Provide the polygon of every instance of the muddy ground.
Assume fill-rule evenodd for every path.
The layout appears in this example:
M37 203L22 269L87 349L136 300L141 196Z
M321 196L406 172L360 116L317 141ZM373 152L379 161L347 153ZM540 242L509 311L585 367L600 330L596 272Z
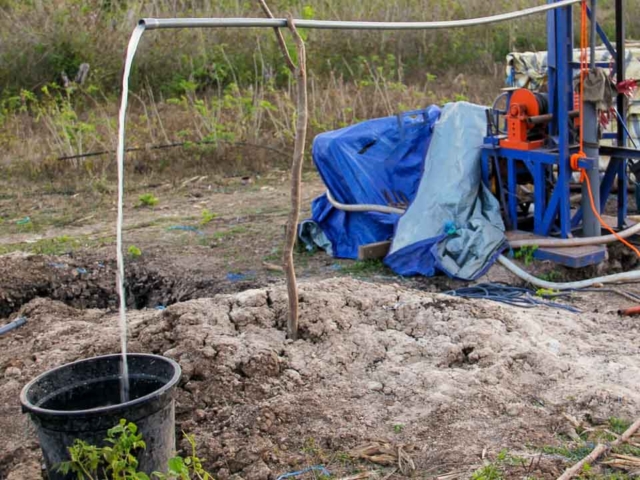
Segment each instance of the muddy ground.
M421 478L453 472L465 479L487 459L506 449L526 461L513 467L513 477L553 478L570 461L556 455L540 455L544 446L558 445L563 435L571 435L572 425L561 415L565 412L579 419L634 418L640 405L640 356L638 320L613 314L574 314L547 308L525 310L484 301L471 301L405 288L399 285L382 285L345 278L303 283L301 291L301 338L294 342L285 339L286 297L282 286L177 303L163 311L149 309L129 312L131 351L152 352L176 359L184 370L177 397L177 428L196 435L202 456L218 479L264 480L316 463L326 463L336 475L381 469L376 464L359 461L347 455L356 447L381 440L407 452L416 467L396 472L394 478ZM0 340L0 369L5 373L0 394L0 428L4 435L0 455L0 474L7 479L40 478L40 456L31 426L19 412L18 395L25 382L42 371L73 360L118 351L117 314L95 309L76 309L50 299L35 299L19 310L29 321L25 327Z
M125 241L142 252L127 260L130 350L166 355L179 361L184 374L177 393L177 430L195 434L206 465L220 480L274 480L280 474L324 463L336 478L369 471L373 478L466 478L487 463L498 466L506 478L554 478L592 444L582 430L611 428L612 418L627 422L638 417L640 402L640 333L637 319L618 316L618 309L634 303L616 292L579 294L559 300L582 310L580 315L553 308L522 309L482 300L464 300L437 293L461 285L442 278L402 280L380 265L337 261L321 253L297 252L296 262L301 280L301 338L294 342L285 339L286 304L279 258L288 199L285 176L266 179L232 179L212 184L198 178L138 187L127 200ZM120 351L114 276L113 205L95 192L83 190L45 195L11 193L0 199L4 228L0 244L0 325L22 314L28 324L0 338L0 479L41 479L41 459L33 429L20 413L18 395L23 385L36 375L58 365L85 357ZM634 262L620 249L614 248L606 265L577 273L535 261L528 269L558 280L632 268ZM305 179L305 210L323 185L313 176ZM137 195L151 191L161 200L155 208L138 207ZM391 457L361 457L357 448L364 445L392 452ZM519 283L498 266L483 280ZM216 215L206 223L202 221L204 209ZM640 294L640 288L632 285L619 288Z

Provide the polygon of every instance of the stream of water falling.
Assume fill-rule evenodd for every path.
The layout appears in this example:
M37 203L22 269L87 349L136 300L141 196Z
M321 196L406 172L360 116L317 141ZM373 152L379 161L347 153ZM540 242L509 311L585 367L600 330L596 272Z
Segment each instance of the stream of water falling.
M123 76L121 101L119 115L119 125L117 155L118 173L117 237L117 269L116 278L119 297L119 313L121 336L120 392L121 403L129 401L129 378L127 356L127 330L124 263L122 243L124 181L125 128L126 124L126 112L128 103L129 83L129 78L134 57L141 38L145 30L145 25L138 25L133 31L128 45Z

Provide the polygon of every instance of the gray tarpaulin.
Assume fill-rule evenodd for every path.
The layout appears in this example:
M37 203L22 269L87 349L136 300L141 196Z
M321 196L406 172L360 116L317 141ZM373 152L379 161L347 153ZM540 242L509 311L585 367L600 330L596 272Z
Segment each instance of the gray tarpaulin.
M416 197L399 221L389 254L384 262L396 272L403 275L434 275L438 269L453 277L470 281L482 275L505 246L504 225L501 216L498 202L481 182L481 166L480 151L486 131L486 108L465 102L446 104L435 127L425 162L424 171Z

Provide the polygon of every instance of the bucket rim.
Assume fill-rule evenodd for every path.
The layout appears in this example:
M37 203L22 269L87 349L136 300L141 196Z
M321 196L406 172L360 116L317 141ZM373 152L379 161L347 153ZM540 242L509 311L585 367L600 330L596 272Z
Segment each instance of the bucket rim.
M174 373L171 379L164 385L160 388L146 395L127 402L123 403L90 409L76 410L55 410L39 407L30 402L27 397L28 391L39 381L46 376L54 372L82 363L99 360L103 360L117 358L121 358L122 354L110 354L76 360L45 371L33 379L24 386L20 394L20 399L23 413L31 413L37 416L58 417L70 417L97 416L116 413L121 410L125 410L147 402L154 397L159 397L171 390L178 382L181 376L181 366L174 360L167 357L153 354L141 353L128 353L126 358L135 357L147 358L164 361L173 367Z

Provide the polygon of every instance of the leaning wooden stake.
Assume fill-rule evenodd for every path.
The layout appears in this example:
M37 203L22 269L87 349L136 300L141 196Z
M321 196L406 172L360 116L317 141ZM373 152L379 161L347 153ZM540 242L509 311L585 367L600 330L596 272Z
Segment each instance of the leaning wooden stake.
M297 86L296 117L296 128L293 157L291 171L291 206L286 227L285 244L283 258L284 270L286 278L289 303L287 331L288 337L293 340L297 339L298 332L299 298L293 256L296 240L300 211L302 170L307 130L308 114L306 59L306 54L304 42L294 24L292 17L288 14L287 19L288 27L293 35L297 50L298 63L297 67L291 57L281 32L278 28L274 28L279 45L289 69L295 77ZM265 13L270 19L274 17L265 0L257 0Z
M297 84L296 129L294 152L291 171L291 209L287 221L284 255L284 267L287 283L289 309L288 322L288 335L290 339L296 339L298 332L298 314L299 304L297 283L293 258L293 253L296 241L300 211L302 170L307 129L308 113L306 61L306 55L304 42L294 24L292 17L288 16L288 25L294 38L297 50L298 64L294 72Z
M279 28L275 27L274 29L278 43L285 59L287 66L292 73L294 73L296 68L294 63L287 48L286 43L282 34ZM274 16L270 9L265 0L258 0L261 7L266 16L270 18L274 18Z
M569 480L582 472L585 465L595 462L598 458L612 449L628 441L640 428L640 419L638 419L617 439L608 445L598 444L591 453L579 462L565 471L557 480Z

